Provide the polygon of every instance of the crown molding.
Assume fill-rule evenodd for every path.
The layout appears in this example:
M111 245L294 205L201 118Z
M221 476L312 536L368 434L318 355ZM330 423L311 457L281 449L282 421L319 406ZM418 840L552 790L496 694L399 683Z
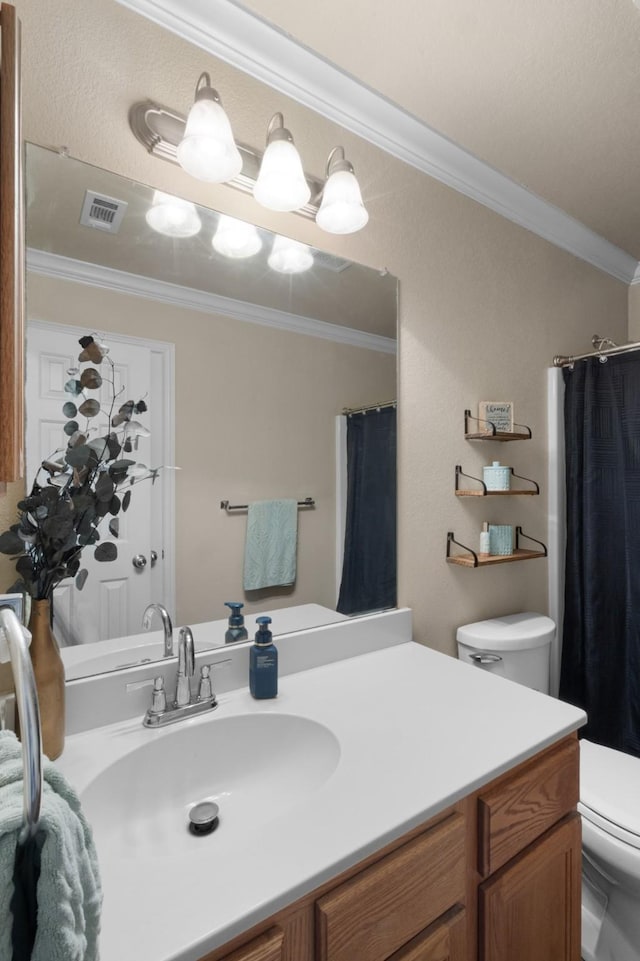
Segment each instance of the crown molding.
M396 340L389 338L238 300L74 259L27 247L26 256L26 271L56 278L141 297L154 301L211 314L217 314L238 320L324 339L351 346L392 354L397 352Z
M232 0L117 0L122 4L351 131L370 143L586 262L628 284L633 281L638 265L636 259L559 208L539 197L391 102Z
M635 285L640 284L640 262L637 266L632 279L631 281L631 285Z

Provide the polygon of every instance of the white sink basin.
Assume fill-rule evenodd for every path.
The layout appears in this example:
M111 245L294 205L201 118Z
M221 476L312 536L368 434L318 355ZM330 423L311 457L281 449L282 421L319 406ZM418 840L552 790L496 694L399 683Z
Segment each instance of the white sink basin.
M208 857L242 841L304 800L330 777L339 762L340 744L328 727L301 716L265 712L224 717L213 714L203 722L180 722L174 728L148 732L150 739L104 769L81 793L83 809L93 829L100 853L116 857L155 857L204 854ZM219 807L219 825L213 833L197 838L188 831L188 811L202 800L213 800Z

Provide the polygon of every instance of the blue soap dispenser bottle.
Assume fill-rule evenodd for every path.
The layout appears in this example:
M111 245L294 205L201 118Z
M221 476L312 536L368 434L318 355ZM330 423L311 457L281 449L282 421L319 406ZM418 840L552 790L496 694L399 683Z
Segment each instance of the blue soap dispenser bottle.
M244 617L241 612L244 604L240 602L224 602L226 606L230 608L231 613L228 620L228 628L225 634L225 644L246 640L248 639L248 633L244 625Z
M259 627L255 635L254 644L250 651L250 661L249 684L251 695L257 699L276 698L278 691L278 653L272 639L272 634L269 628L271 617L262 616L255 619Z

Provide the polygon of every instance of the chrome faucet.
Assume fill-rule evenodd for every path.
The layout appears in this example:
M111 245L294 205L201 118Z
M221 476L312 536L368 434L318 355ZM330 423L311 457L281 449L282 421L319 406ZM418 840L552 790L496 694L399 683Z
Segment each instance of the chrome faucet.
M190 627L181 627L179 632L178 667L177 682L175 704L177 708L183 707L191 703L191 679L194 675L195 669L195 660L193 636Z
M170 615L165 607L159 603L151 603L146 608L143 614L142 623L142 627L147 632L150 628L154 612L160 616L162 622L164 634L164 657L169 657L173 656L173 627Z
M193 635L190 627L181 627L179 633L178 660L175 700L168 705L162 676L157 676L153 682L152 703L143 720L143 724L148 727L159 727L217 708L216 696L212 689L210 673L212 665L202 665L200 671L199 689L195 698L191 689L191 681L195 673L195 659Z

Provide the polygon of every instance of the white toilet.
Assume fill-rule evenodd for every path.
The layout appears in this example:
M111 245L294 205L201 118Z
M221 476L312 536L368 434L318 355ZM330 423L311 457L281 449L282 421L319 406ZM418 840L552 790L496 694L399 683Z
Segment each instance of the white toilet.
M580 743L581 800L579 806L582 817L583 839L582 954L584 961L640 961L640 759L582 739Z
M640 961L640 759L582 739L580 743L581 798L579 808L582 818L583 842L582 926L582 956L585 961ZM545 693L549 691L549 665L550 645L555 633L554 621L542 615L528 612L464 625L457 630L458 658Z
M549 692L550 647L555 633L555 623L550 617L530 612L524 612L485 620L462 626L457 630L458 658L466 662L474 664L493 673L545 693Z

